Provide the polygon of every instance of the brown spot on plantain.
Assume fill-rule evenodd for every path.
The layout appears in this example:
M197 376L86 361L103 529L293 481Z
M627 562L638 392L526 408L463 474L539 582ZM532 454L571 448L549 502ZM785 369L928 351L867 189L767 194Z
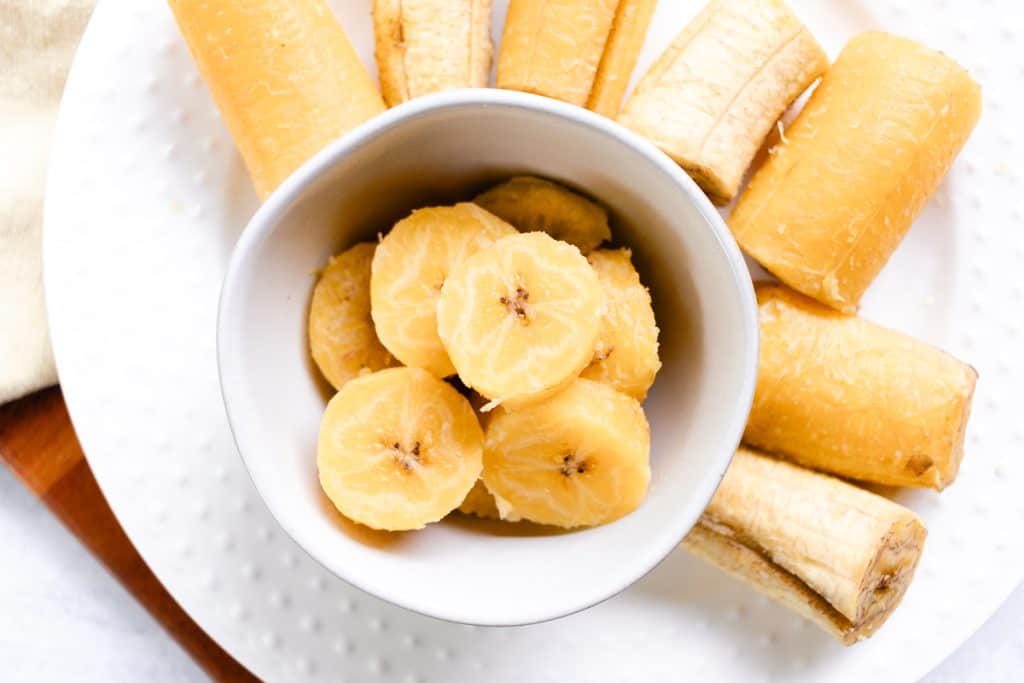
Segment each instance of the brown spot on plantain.
M920 454L916 454L907 461L905 468L918 476L922 475L934 466L934 462L930 457Z

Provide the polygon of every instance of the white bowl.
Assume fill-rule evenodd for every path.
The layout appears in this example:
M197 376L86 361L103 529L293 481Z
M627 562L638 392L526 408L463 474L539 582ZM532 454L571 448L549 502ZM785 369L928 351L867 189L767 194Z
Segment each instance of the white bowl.
M330 146L302 167L273 194L251 220L233 253L221 296L218 326L218 356L224 401L238 448L262 497L280 524L310 555L344 580L397 605L442 619L481 625L516 625L546 620L584 609L630 586L670 553L698 519L730 462L752 402L758 350L755 300L747 268L725 224L691 179L652 145L603 117L556 101L516 92L476 89L426 96L390 110ZM375 532L343 519L320 492L314 455L320 418L329 393L307 353L306 316L316 268L354 242L371 239L416 207L465 199L497 179L523 173L542 175L578 188L603 202L612 211L615 242L631 247L643 281L651 288L661 335L662 369L645 405L652 430L650 492L639 509L612 525L561 533L537 527L452 517L423 531L394 534Z

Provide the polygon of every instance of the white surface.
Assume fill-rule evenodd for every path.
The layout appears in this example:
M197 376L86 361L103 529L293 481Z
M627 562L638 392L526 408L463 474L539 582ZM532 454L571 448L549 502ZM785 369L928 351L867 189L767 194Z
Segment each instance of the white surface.
M535 679L657 680L691 674L721 680L914 680L937 663L995 610L1024 574L1024 497L1017 393L1024 382L1024 365L1018 351L1022 329L1024 233L1006 225L1022 221L1020 182L1011 166L1023 73L1012 58L1021 18L1012 1L973 4L934 2L922 13L918 2L883 3L882 23L947 49L973 69L986 85L986 117L950 177L870 293L864 314L946 347L978 365L981 375L961 478L946 493L917 492L900 497L923 515L932 530L918 576L899 612L874 639L848 650L752 592L677 551L637 587L587 612L553 623L519 629L473 629L423 619L381 603L330 578L286 538L259 502L232 448L217 390L213 337L216 296L229 249L256 204L235 154L160 1L108 0L99 9L72 75L57 137L45 235L47 287L58 361L70 408L97 477L133 539L168 588L213 636L257 672L274 679L365 679L371 672L385 680ZM811 27L834 52L843 34L866 25L852 2L794 2L808 11ZM649 45L647 59L681 24L667 15L698 3L662 3ZM367 3L344 3L346 25L365 55L369 43ZM843 8L828 19L825 8Z
M753 396L758 359L756 302L744 259L717 212L688 176L647 142L596 114L554 100L516 92L477 89L435 94L396 107L322 152L268 199L244 231L230 262L219 307L218 350L220 376L231 429L255 484L280 526L322 565L367 592L423 614L474 625L518 625L551 619L582 610L628 587L673 551L707 506L740 440ZM642 279L650 288L660 326L661 370L645 406L651 432L651 487L640 508L613 524L566 533L456 518L404 535L372 535L339 517L321 491L313 456L327 397L319 372L310 365L306 326L313 270L357 242L369 240L417 206L468 199L501 175L526 172L577 184L626 221L613 221L613 238L631 248Z
M7 554L0 571L0 678L11 680L76 681L80 683L132 683L142 680L152 683L189 683L207 680L186 654L99 565L60 524L47 509L26 490L6 468L0 467L0 539L4 537ZM993 683L1015 683L1024 664L1024 587L1020 588L981 630L957 652L924 679L924 683L960 683L968 679Z
M4 681L115 681L144 680L162 683L181 683L202 678L195 664L125 590L99 564L6 467L0 466L0 536L3 540L3 560L0 565L0 677Z

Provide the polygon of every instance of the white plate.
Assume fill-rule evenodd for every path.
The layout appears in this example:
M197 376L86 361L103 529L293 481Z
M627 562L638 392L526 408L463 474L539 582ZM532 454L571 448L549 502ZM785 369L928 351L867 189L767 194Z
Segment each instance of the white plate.
M918 576L898 613L872 641L847 649L747 588L677 551L635 588L591 610L556 622L517 629L476 629L426 619L380 602L329 576L283 534L257 497L232 445L218 391L214 347L217 296L228 253L257 203L239 160L162 0L104 0L89 27L70 78L54 144L44 235L47 297L59 370L74 423L101 487L132 540L161 580L202 627L255 673L267 679L441 681L665 680L669 679L911 681L923 675L974 631L1024 576L1024 467L1019 458L1024 442L1020 411L1024 246L1019 182L1009 167L1024 75L1011 59L986 61L986 55L1015 54L1015 0L972 3L873 2L884 25L947 49L986 84L986 117L947 181L867 297L864 315L923 337L976 364L981 374L961 479L946 493L916 492L899 496L923 516L931 531ZM849 34L871 25L871 13L849 0L793 2L833 54ZM659 8L644 59L648 63L701 3L665 0ZM336 7L362 55L371 54L369 0L338 1Z

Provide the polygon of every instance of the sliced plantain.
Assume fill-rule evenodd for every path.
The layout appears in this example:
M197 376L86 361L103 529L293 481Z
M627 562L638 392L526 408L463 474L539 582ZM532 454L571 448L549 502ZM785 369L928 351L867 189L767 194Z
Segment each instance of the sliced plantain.
M324 377L337 389L355 377L391 366L396 361L378 339L370 313L370 271L376 243L361 243L332 258L322 272L313 292L308 321L308 331L311 355Z
M611 239L611 233L607 211L597 203L554 182L530 176L516 176L478 195L473 201L480 206L524 232L540 231L576 246L584 255L595 249L602 243Z
M487 489L482 480L478 480L458 508L458 511L464 514L471 515L486 519L492 519L497 520L502 518L494 498Z
M574 379L592 358L605 298L594 270L576 248L538 231L506 237L481 250L455 267L443 286L437 308L437 330L450 359L463 382L494 402L520 405L552 394Z
M405 365L425 368L440 378L456 373L437 333L437 303L443 285L452 269L475 252L490 245L499 238L516 234L516 229L475 204L464 203L449 207L432 207L418 210L396 224L380 243L373 259L371 282L371 312L381 343Z
M650 294L641 282L638 274L632 263L630 249L603 249L590 253L588 260L597 274L606 298L606 306L593 359L580 376L604 383L642 402L661 367L658 340L659 331L655 319Z
M483 434L470 404L454 388L420 368L391 368L349 381L329 402L321 423L317 453L319 477L323 490L341 513L352 520L376 529L393 531L417 529L439 520L460 505L481 475Z
M503 518L517 516L535 522L568 528L604 524L618 519L637 508L645 497L650 479L649 456L649 427L640 404L635 400L605 385L578 378L564 390L550 398L519 409L498 408L486 429L483 478L488 490L493 493Z

